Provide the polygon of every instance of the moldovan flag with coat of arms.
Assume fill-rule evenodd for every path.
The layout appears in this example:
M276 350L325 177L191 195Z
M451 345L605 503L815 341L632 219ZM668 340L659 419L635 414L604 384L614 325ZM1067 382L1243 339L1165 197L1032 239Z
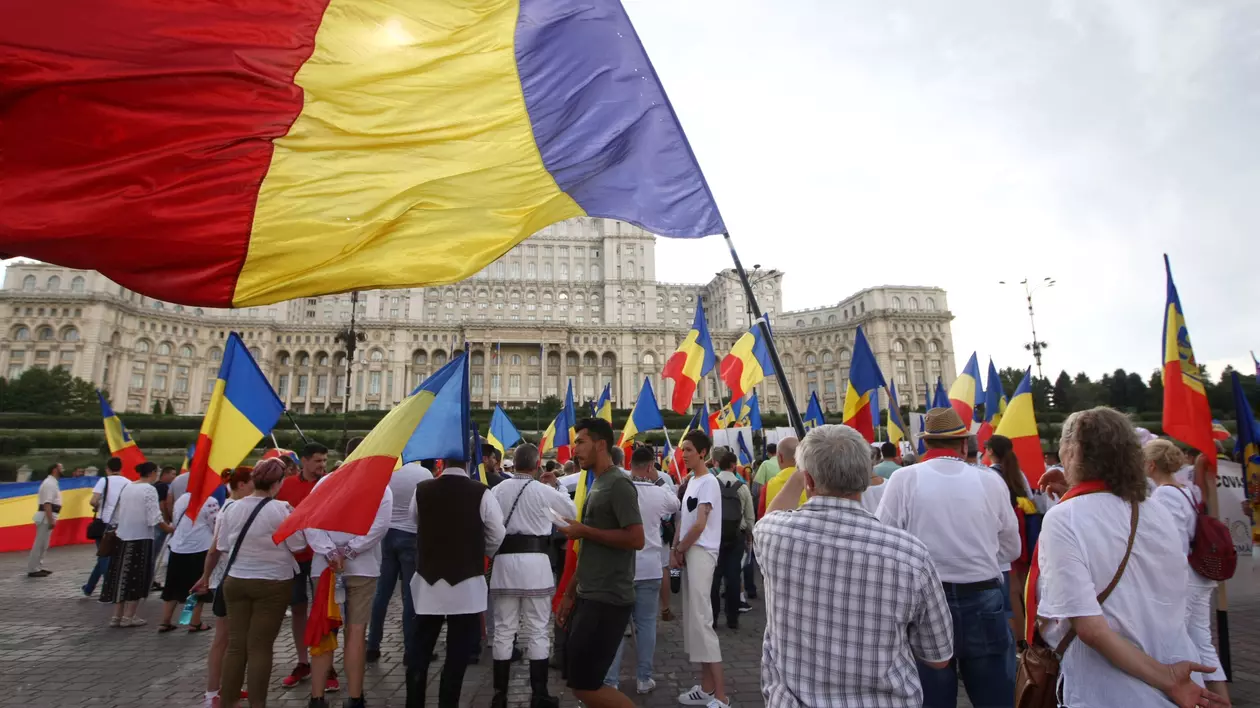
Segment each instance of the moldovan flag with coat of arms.
M205 500L222 484L221 472L236 468L253 450L260 440L268 435L286 408L237 333L233 332L228 337L219 371L196 443L188 481L188 491L191 495L187 516L194 521Z
M980 422L977 412L977 406L985 401L984 392L979 381L980 375L978 366L977 355L973 352L963 371L953 383L950 388L948 395L949 403L969 427L972 421Z
M731 390L733 399L739 399L749 394L773 369L772 358L759 321L754 321L753 326L738 339L730 351L722 360L719 369L719 377Z
M804 427L807 431L815 427L821 426L825 424L824 414L819 400L815 391L811 393L810 399L803 420Z
M467 459L467 446L470 417L466 406L467 368L467 353L460 353L426 380L408 397L392 408L345 461L296 508L273 534L273 541L278 544L295 532L310 528L361 535L368 532L398 462L438 458ZM410 450L420 450L424 457L412 456Z
M1031 391L1031 368L1029 368L1020 384L1017 388L995 432L1010 439L1021 469L1029 481L1031 488L1036 489L1039 479L1045 471L1044 457L1034 412L1033 398Z
M122 462L122 469L121 474L131 481L138 480L137 465L146 461L144 454L131 437L125 426L104 397L98 389L98 398L102 413L105 436L111 456L119 458Z
M662 237L695 238L727 231L665 91L619 0L253 0L249 2L130 0L124 2L8 0L0 4L3 158L0 174L0 253L101 272L122 286L167 302L218 308L253 306L330 293L451 283L470 277L524 239L555 222L584 216L628 221Z
M664 429L664 421L659 409L653 388L649 377L645 377L642 388L623 430L619 444L624 447L630 444L638 433ZM627 468L629 465L629 456L626 460Z
M1164 393L1162 426L1166 434L1201 452L1215 465L1216 449L1212 434L1212 416L1198 364L1193 351L1178 293L1172 277L1168 258L1165 254L1167 289L1163 343L1163 373Z
M684 414L690 407L699 381L713 369L716 359L704 312L703 301L698 301L692 326L676 350L666 362L661 377L673 380L674 386L671 402L671 408L675 413Z
M861 433L868 443L875 442L874 423L872 417L872 395L876 406L878 405L878 390L887 386L874 355L870 348L860 324L857 329L851 363L848 385L844 401L843 424L851 427Z

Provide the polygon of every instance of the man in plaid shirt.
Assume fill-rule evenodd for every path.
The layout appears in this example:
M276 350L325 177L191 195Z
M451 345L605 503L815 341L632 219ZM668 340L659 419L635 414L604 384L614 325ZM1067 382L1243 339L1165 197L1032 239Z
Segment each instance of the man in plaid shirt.
M924 702L915 660L936 668L946 667L954 652L952 620L940 580L924 544L909 533L883 525L859 504L873 471L868 444L857 430L841 425L824 425L811 430L798 447L798 468L754 529L755 547L766 585L767 628L764 640L761 676L762 694L769 708L840 706L855 708L919 708ZM802 491L808 493L808 502L793 511Z

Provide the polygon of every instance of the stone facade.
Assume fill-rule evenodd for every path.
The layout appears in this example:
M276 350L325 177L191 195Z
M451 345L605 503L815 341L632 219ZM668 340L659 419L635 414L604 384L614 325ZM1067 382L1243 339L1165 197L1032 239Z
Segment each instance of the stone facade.
M704 285L657 282L655 275L655 237L628 223L586 217L555 224L517 246L472 278L447 286L358 293L354 298L356 329L365 335L352 370L350 409L388 409L468 342L471 352L473 405L518 408L550 395L563 396L565 383L572 379L576 401L594 398L611 383L616 407L631 407L645 376L651 378L659 401L668 402L673 382L661 386L660 370L692 323L698 298L702 298L718 357L723 356L751 322L744 293L732 269L717 273ZM12 379L28 367L62 367L110 392L117 411L149 411L155 401L168 401L182 414L201 414L212 390L227 333L237 330L290 408L298 412L341 411L346 400L345 350L335 336L351 323L352 295L340 294L241 309L190 308L155 300L116 284L99 273L28 262L9 263L0 295L0 373ZM772 270L752 275L759 304L770 315L786 370L803 409L811 389L817 390L828 411L842 408L855 326L863 325L884 373L895 381L904 404L923 399L924 381L953 380L955 364L945 292L939 288L886 286L865 289L831 306L795 312L782 312L782 271ZM773 378L758 386L763 411L781 411L784 403ZM713 374L707 384L710 401L725 393Z

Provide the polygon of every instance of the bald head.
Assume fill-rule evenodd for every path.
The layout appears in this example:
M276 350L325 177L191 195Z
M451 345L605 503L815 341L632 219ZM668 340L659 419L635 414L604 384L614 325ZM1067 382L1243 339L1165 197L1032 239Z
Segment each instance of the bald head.
M799 442L798 438L791 437L780 440L777 446L777 457L780 468L791 467L796 465L796 452Z

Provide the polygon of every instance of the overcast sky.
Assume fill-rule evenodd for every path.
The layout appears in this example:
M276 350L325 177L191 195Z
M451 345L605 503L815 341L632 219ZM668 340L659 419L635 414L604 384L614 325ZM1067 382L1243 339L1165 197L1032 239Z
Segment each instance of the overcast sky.
M1197 357L1217 374L1226 362L1250 371L1249 349L1259 349L1260 199L1260 4L1252 0L780 0L627 0L627 6L697 153L744 261L783 269L787 308L830 304L864 287L883 284L938 285L948 290L959 367L974 349L1000 366L1027 366L1028 319L1021 290L997 282L1057 278L1057 286L1034 294L1039 338L1051 343L1043 362L1051 379L1061 369L1097 376L1120 367L1148 374L1160 365L1165 283L1160 253L1170 254ZM658 243L658 276L668 281L701 281L730 261L719 238L689 243L663 240Z

